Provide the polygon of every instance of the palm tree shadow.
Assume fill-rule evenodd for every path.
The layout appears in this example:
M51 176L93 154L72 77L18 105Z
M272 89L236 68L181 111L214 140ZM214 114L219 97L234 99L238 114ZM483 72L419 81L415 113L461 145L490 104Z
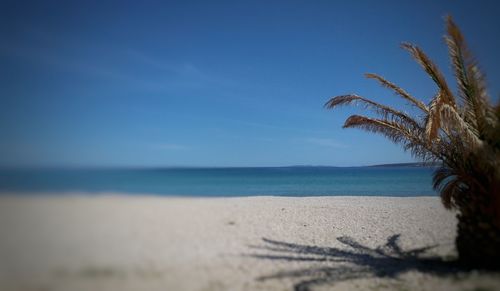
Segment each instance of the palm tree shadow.
M452 275L458 272L470 270L462 266L456 261L447 261L440 257L422 257L423 253L436 246L430 246L408 250L403 250L398 243L400 235L396 234L388 237L385 244L375 248L371 248L358 243L352 238L343 236L336 239L347 248L323 247L303 245L284 242L263 238L263 245L249 247L267 252L264 254L252 254L248 256L261 259L306 262L327 262L319 266L279 272L269 275L259 277L258 280L264 280L286 278L296 278L300 281L294 285L294 290L309 290L314 286L335 283L352 279L376 277L383 278L395 278L399 275L411 271L415 271L442 276Z

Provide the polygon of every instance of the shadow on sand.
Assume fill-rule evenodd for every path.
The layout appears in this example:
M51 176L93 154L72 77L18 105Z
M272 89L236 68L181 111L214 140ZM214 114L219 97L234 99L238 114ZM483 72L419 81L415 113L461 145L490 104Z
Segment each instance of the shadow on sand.
M423 257L422 254L436 246L431 246L408 250L403 250L398 243L400 235L396 234L389 237L384 245L374 248L370 248L359 243L349 237L338 237L337 240L348 248L323 247L303 245L272 240L263 238L263 244L258 246L251 246L251 248L266 251L267 254L250 254L251 257L262 259L307 262L326 262L326 263L306 268L279 272L258 278L258 280L264 280L286 278L296 278L299 282L294 285L294 290L309 290L314 286L337 283L346 280L376 277L381 278L395 278L399 275L411 271L416 271L441 276L452 275L458 272L470 270L461 266L455 261L447 261L440 257Z

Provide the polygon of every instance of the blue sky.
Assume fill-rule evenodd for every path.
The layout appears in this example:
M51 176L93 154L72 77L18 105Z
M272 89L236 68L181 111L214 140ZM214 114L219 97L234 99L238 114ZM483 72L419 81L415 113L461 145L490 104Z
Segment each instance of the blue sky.
M487 76L491 95L497 100L500 92L500 18L500 5L492 1L91 1L0 1L0 166L250 166L319 165L350 166L413 161L412 157L382 137L358 130L341 128L346 117L360 110L347 108L335 111L326 111L322 105L332 96L353 92L396 107L405 106L393 94L362 76L366 72L377 72L427 102L435 91L432 82L398 45L404 40L420 45L440 67L452 84L447 53L442 38L444 31L443 15L451 13L461 28Z

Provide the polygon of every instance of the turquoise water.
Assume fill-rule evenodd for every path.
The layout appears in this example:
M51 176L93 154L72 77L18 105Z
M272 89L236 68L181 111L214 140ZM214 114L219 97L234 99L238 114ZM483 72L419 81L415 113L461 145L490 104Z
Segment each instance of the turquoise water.
M418 167L363 167L345 168L323 167L278 167L276 168L191 168L159 169L84 169L62 170L0 170L0 192L25 192L29 193L46 192L65 192L72 191L96 193L101 192L123 192L133 194L146 194L193 196L247 196L264 195L287 196L325 196L348 195L395 196L410 196L437 195L431 187L432 173L433 169Z

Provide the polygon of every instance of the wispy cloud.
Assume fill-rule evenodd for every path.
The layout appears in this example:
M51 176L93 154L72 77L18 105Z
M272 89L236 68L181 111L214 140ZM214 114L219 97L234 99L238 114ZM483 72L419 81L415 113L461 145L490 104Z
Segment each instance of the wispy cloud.
M71 50L66 47L53 47L49 49L43 46L37 48L37 45L29 46L19 43L7 41L0 43L0 57L17 58L85 75L107 80L124 82L129 86L155 91L168 91L174 88L188 88L208 86L225 86L234 84L232 80L218 76L212 72L206 71L188 60L178 61L173 61L149 55L145 53L121 47L111 47L105 44L91 43L67 36L57 36L46 32L30 34L32 43L36 44L45 43L68 43L72 44ZM84 57L93 51L93 55L112 57L115 62L104 62L98 58ZM75 51L83 52L79 55L75 55Z
M309 137L311 138L306 138L305 137L304 142L315 145L324 147L339 148L347 148L347 145L344 144L334 139L328 138L315 138Z
M126 49L126 55L136 62L162 71L179 74L180 75L204 75L202 71L194 65L189 63L173 64L163 59L157 58L139 51L131 49Z
M106 66L90 61L59 55L54 52L45 50L24 47L12 45L2 44L0 47L0 54L5 56L21 58L70 71L109 80L122 81L136 86L159 89L163 88L165 84L163 83L143 79L135 75L124 73L121 71L112 67Z
M191 148L191 147L185 145L174 143L157 143L155 144L151 144L151 148L157 150L166 150L170 151L187 150Z
M213 85L222 86L233 86L237 84L233 79L221 76L211 71L207 71L206 68L202 68L193 63L188 60L185 60L181 62L173 62L160 57L136 50L129 49L124 53L137 64L154 69L155 69L176 77L176 83L184 84L187 86Z

